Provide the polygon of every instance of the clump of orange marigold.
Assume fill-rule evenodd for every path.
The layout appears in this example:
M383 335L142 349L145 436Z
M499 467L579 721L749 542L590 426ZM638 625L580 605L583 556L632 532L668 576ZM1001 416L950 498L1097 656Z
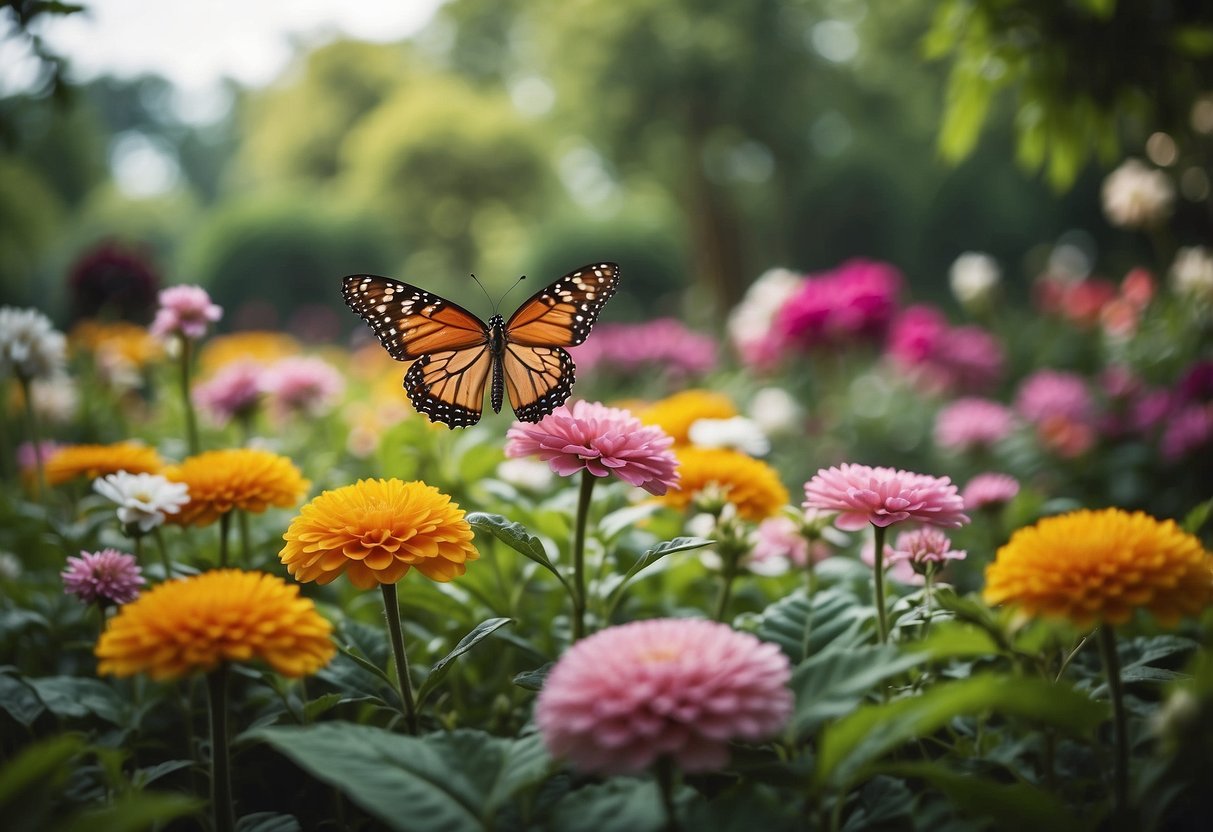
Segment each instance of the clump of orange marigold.
M95 648L99 673L123 677L143 672L158 680L175 679L197 671L208 672L223 662L264 661L277 672L292 677L311 675L328 663L335 653L331 624L318 613L312 600L300 596L299 587L267 573L229 569L206 572L189 578L161 583L126 605L110 619Z
M689 433L692 423L702 419L728 419L738 415L737 409L728 397L716 392L700 389L689 389L655 402L646 408L634 411L644 424L659 426L674 439L675 445L689 444Z
M80 478L91 480L109 474L125 471L132 474L160 472L164 463L155 449L135 442L126 441L112 444L82 444L61 446L45 460L44 476L48 485L56 485Z
M395 478L366 480L323 493L302 508L283 536L286 544L278 555L292 576L303 582L330 583L343 573L361 590L398 582L412 567L434 581L444 582L465 574L467 563L480 557L473 544L473 533L460 508L446 495L423 482L404 482Z
M991 604L1014 603L1031 615L1067 618L1082 628L1097 622L1115 625L1126 622L1139 607L1149 610L1163 625L1172 626L1183 616L1200 614L1213 600L1213 558L1196 537L1183 531L1172 520L1162 521L1140 512L1130 513L1114 508L1095 511L1083 510L1041 520L1035 525L1017 530L986 570L985 600Z
M789 494L775 470L766 463L733 450L684 447L676 451L680 481L679 486L659 499L680 509L688 506L700 492L710 488L718 488L743 518L756 521L775 516L789 501Z
M127 322L106 322L94 320L84 320L74 326L69 335L69 343L73 348L82 350L101 356L109 355L121 360L135 368L141 368L164 355L162 343L151 334L147 328Z
M286 508L294 506L303 497L310 485L289 458L261 449L240 448L210 451L189 457L179 464L165 469L162 474L171 481L188 484L190 500L170 521L182 525L208 525L223 515L236 509L259 514L271 506Z
M283 358L299 354L303 350L296 339L283 333L268 331L248 331L213 337L208 341L199 353L199 377L207 377L229 364L238 361L252 362L261 365L270 365Z

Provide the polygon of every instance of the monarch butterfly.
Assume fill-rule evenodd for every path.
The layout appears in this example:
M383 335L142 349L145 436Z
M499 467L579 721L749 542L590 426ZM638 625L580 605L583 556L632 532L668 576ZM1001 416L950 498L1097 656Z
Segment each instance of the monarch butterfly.
M375 275L351 275L343 278L343 296L348 307L367 322L393 359L411 362L404 376L404 387L416 410L452 428L474 425L481 417L485 385L491 373L490 399L494 412L500 412L504 390L519 421L536 422L567 400L576 376L573 360L563 348L583 344L605 303L615 294L619 281L619 267L612 263L588 264L564 276L528 299L506 321L495 313L486 324L461 306L410 284Z

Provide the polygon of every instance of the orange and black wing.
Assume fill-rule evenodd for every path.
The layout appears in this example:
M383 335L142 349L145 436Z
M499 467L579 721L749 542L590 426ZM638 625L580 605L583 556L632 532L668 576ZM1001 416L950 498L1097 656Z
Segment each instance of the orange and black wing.
M414 361L405 374L404 387L414 407L433 421L441 422L452 428L475 425L481 417L486 383L492 367L492 355L486 343L476 347L430 353Z
M402 361L418 359L425 355L446 351L467 349L487 344L490 336L486 325L475 315L454 303L417 287L389 278L371 275L351 275L343 278L343 296L348 307L366 321L392 357Z
M506 391L517 418L524 422L537 422L567 400L575 379L575 366L569 354L559 347L539 346L528 346L506 343L502 360Z
M586 340L604 305L615 294L619 281L619 267L611 262L587 265L565 276L535 294L517 309L506 324L505 333L507 343L536 347L561 347L578 345Z

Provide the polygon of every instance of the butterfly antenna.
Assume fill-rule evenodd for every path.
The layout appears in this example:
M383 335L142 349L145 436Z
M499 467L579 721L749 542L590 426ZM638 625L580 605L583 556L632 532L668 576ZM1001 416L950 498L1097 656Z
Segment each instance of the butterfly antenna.
M522 275L515 282L502 296L499 302L504 301L505 297L517 287L520 283L526 279L526 275Z
M521 276L509 290L496 301L494 301L478 278L474 274L470 274L471 278L475 281L492 305L493 307L493 314L497 314L500 302L522 281L526 279L525 275Z

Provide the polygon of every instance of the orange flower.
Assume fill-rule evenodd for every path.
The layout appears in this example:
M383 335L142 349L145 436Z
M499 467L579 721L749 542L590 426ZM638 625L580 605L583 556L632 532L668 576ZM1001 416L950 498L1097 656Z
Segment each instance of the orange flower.
M45 478L48 485L56 485L81 477L91 480L104 475L125 471L132 474L145 473L158 473L163 466L163 462L154 448L127 441L105 445L93 444L69 445L58 448L45 462Z
M698 493L710 487L720 488L729 502L734 504L742 518L756 521L775 516L789 501L789 495L774 469L765 463L733 450L684 447L677 450L680 482L676 490L671 490L660 500L678 508L686 508Z
M161 583L123 607L110 619L96 646L99 673L124 677L144 672L157 680L175 679L196 671L208 672L224 661L262 660L283 675L294 677L312 675L335 655L330 623L318 614L311 599L300 597L299 587L270 574L229 569L206 572L193 577Z
M328 584L345 572L354 585L364 590L379 585L396 583L413 567L432 580L444 582L465 574L467 563L480 557L473 544L473 533L461 509L446 495L425 483L377 479L365 480L323 493L304 506L284 535L285 545L278 556L296 580Z
M167 468L162 474L171 481L186 483L189 487L190 501L170 521L182 525L206 525L235 509L256 513L264 512L269 506L288 508L294 505L303 497L310 485L290 459L268 451L242 448L211 451L187 458L181 464Z
M107 356L121 361L135 368L141 368L164 355L161 342L150 334L146 328L126 322L108 322L85 320L73 327L68 339L72 346L95 354L100 358Z
M657 425L674 438L675 445L689 444L689 432L692 424L701 419L727 419L738 415L737 409L728 397L715 392L699 389L691 389L673 395L654 403L647 408L634 411L638 418L647 425Z
M285 333L267 331L249 331L214 337L207 342L199 354L199 377L208 377L222 367L235 361L248 361L262 365L270 365L280 359L298 354L302 351L298 341Z

